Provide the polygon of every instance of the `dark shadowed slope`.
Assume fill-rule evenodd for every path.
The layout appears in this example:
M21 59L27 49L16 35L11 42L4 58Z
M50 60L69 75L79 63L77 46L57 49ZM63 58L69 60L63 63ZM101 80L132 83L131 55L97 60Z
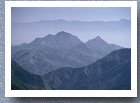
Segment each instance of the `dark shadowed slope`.
M105 57L88 66L87 66L80 68L63 68L55 70L45 75L44 76L44 77L53 88L63 90L130 90L131 88L131 49L119 49L121 50L116 50L111 53Z
M51 88L45 80L44 82L44 79L38 75L36 75L32 74L25 70L18 64L12 60L11 63L12 61L11 66L12 71L11 74L12 72L11 81L11 89L14 90L33 90L37 89L38 90L47 89L51 89Z

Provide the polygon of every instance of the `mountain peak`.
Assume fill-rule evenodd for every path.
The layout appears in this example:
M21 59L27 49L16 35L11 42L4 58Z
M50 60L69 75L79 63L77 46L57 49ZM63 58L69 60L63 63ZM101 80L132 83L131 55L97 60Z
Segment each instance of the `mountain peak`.
M44 37L45 38L52 37L54 35L51 34L49 34ZM43 38L42 37L42 39L43 39Z
M103 39L99 36L98 36L93 39Z
M52 34L48 34L47 36L52 36Z
M68 35L73 35L69 33L64 31L61 31L56 34L57 35L61 36Z
M99 36L98 36L94 38L88 41L88 42L97 43L103 43L107 44L108 43Z
M123 19L123 18L118 21L121 22L130 23L131 21L131 19Z
M123 18L118 21L126 21L128 20Z
M83 42L75 36L71 34L64 31L60 31L62 32L59 32L55 35L48 34L48 35L43 38L38 38L33 41L32 44L37 45L39 45L39 47L45 46L55 49L69 49L74 46L79 44Z
M86 42L86 46L87 45L94 50L99 51L101 51L107 54L117 49L119 49L123 48L119 46L114 44L109 44L99 36L95 37L95 38L90 40Z

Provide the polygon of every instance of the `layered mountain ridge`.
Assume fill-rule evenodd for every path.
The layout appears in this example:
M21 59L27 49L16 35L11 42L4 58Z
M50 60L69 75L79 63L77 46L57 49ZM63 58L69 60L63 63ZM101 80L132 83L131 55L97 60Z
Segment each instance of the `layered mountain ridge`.
M80 68L64 68L58 69L48 73L49 74L44 75L45 80L47 80L50 85L54 88L58 90L130 90L131 88L131 49L119 49L121 50L116 50L111 53L103 58L87 66Z
M14 90L29 90L27 89L34 90L41 90L39 89L46 90L52 90L50 89L59 90L131 90L131 49L126 49L128 48L125 49L115 50L108 55L87 66L76 68L66 67L51 71L51 72L44 74L46 75L41 76L33 74L30 73L23 68L17 63L12 60L12 80L11 89Z
M52 35L50 34L42 38L37 38L30 43L26 44L25 43L21 45L17 46L12 46L12 59L15 61L28 71L34 74L44 75L44 74L56 69L64 67L80 67L88 65L105 56L114 50L123 48L120 46L118 46L114 44L109 44L99 37L97 37L94 39L87 41L89 42L84 43L77 37L72 35L72 34L62 31L54 35Z
M87 39L93 39L93 33L95 37L99 35L103 38L110 41L107 41L111 43L113 42L116 44L122 45L122 46L126 47L130 47L130 42L129 44L125 44L127 43L123 40L129 40L132 38L130 37L131 31L131 20L123 19L116 21L110 21L106 22L102 21L70 21L64 20L58 19L60 20L47 20L35 22L25 23L13 23L11 24L12 30L11 28L12 38L12 43L17 45L22 43L27 42L28 43L32 41L37 37L42 37L47 36L45 35L49 33L51 34L55 34L63 30L76 35L81 40L85 42L89 40ZM113 37L109 39L108 38L108 37ZM28 38L25 38L26 37Z

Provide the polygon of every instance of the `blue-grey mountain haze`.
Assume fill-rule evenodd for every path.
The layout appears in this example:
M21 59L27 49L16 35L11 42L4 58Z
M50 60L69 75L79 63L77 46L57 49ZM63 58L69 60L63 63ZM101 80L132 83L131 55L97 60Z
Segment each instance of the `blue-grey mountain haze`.
M70 21L76 20L83 21L117 21L123 18L126 19L131 19L131 8L129 7L12 7L12 22L33 22L45 20L53 20L62 19Z
M14 7L11 9L12 13L12 19L11 17L12 23L12 44L17 45L24 43L28 43L32 41L36 38L39 37L43 37L49 34L55 35L57 33L61 31L65 31L70 33L76 36L81 40L85 42L98 36L102 37L103 39L109 43L113 43L124 47L131 47L131 8L125 7L80 7L76 8L68 7L59 7L61 8L53 7L49 8L45 7L35 7L37 8L31 7Z

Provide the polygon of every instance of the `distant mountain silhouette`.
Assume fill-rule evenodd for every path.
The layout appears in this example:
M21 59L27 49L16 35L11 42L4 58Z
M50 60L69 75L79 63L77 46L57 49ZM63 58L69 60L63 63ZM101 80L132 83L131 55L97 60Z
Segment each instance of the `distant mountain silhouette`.
M51 34L55 34L60 31L64 30L65 31L76 35L79 39L83 41L84 39L84 42L88 40L88 39L92 39L93 35L95 36L99 35L103 38L106 34L107 37L113 37L111 42L113 42L113 43L120 39L120 42L116 43L121 45L125 45L125 41L123 42L122 40L128 40L130 39L131 29L131 20L122 19L118 21L111 21L107 22L101 21L88 21L90 22L84 21L68 21L60 19L58 20L45 20L36 22L26 23L12 23L11 25L12 43L16 44L26 43L24 42L28 43L32 41L37 37L43 37L47 34L49 33ZM116 35L118 36L115 36Z
M91 44L90 42L84 43L77 38L77 37L71 34L63 31L56 34L57 35L52 35L50 34L46 36L43 38L37 38L30 43L28 44L25 43L21 45L17 46L12 46L12 59L15 61L28 71L34 74L44 75L46 73L59 68L66 67L80 67L88 65L91 63L92 63L99 59L108 54L112 51L117 49L121 49L121 47L116 45L112 45L107 43L99 37L96 38L91 41ZM94 46L95 44L95 48Z
M116 50L112 52L108 55L101 59L100 59L92 64L89 65L84 67L78 68L71 68L69 67L65 68L61 68L48 73L45 75L44 76L44 77L53 88L59 90L130 90L131 88L131 49L119 49L121 50Z
M12 74L11 81L11 89L14 90L32 90L39 89L37 90L41 89L39 90L46 89L50 89L48 90L52 89L44 79L38 75L35 75L30 73L24 69L18 64L12 60L11 63L11 76Z

